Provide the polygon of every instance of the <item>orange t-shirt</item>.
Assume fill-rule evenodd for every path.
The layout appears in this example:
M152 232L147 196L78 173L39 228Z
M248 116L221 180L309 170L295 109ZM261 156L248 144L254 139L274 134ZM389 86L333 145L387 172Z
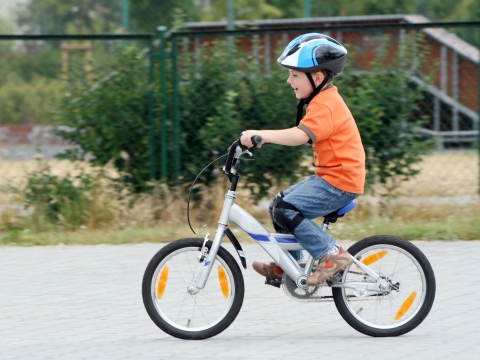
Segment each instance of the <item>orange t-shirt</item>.
M322 91L312 99L307 108L305 117L300 122L298 127L307 133L311 140L316 174L333 186L341 190L357 194L362 194L364 190L365 174L365 154L358 129L351 113L335 86Z

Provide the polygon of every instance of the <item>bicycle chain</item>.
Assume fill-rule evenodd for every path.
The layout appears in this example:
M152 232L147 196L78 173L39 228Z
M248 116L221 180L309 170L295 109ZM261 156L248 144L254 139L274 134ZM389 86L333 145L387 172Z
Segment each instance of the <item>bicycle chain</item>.
M359 275L366 275L366 274L362 272L350 271L348 273ZM333 299L333 296L321 296L318 298L323 299ZM353 294L352 297L355 297ZM349 297L351 296L346 296Z

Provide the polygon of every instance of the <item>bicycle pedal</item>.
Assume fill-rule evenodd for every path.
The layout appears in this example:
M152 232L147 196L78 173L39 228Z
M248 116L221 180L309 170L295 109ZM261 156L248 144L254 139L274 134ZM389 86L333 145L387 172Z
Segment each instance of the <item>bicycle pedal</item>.
M342 281L342 277L343 271L340 273L338 273L333 276L333 277L326 281L327 285L331 287L334 284L332 283L337 283Z
M280 280L269 278L267 277L265 280L265 284L273 286L279 288L282 283L282 281Z

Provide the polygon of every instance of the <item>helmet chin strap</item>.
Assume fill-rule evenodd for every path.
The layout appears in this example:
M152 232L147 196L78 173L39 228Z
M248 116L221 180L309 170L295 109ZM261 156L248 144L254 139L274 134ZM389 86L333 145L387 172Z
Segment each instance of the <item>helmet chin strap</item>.
M306 73L306 75L314 90L314 92L316 91L317 87L311 73ZM325 78L324 79L325 81Z
M296 126L299 126L298 125L303 117L303 110L304 106L309 104L309 103L324 87L329 80L333 78L334 74L330 71L325 71L328 73L327 74L324 78L324 79L318 87L316 86L312 76L311 73L306 73L306 75L310 82L314 90L313 91L307 98L301 99L300 100L297 106Z

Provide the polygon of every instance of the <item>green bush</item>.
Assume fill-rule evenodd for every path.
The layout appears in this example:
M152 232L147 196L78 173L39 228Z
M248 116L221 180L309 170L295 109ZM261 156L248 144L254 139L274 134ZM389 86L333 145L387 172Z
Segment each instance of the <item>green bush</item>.
M120 56L114 66L103 72L96 69L89 79L80 72L70 74L71 85L56 114L57 121L77 129L73 131L59 131L59 135L80 146L81 151L71 151L62 157L82 158L91 153L95 164L102 165L113 159L115 167L124 175L123 180L131 184L136 191L144 191L151 180L151 158L159 158L158 154L152 154L151 138L160 139L158 121L149 125L149 100L153 101L156 111L160 95L154 90L149 90L146 62L135 48L129 48ZM182 72L181 101L182 118L180 147L182 159L181 175L182 183L188 184L203 167L219 153L224 153L243 129L258 127L278 127L293 126L294 96L290 94L288 103L284 102L286 87L277 88L278 81L266 81L262 69L251 65L240 56L227 56L226 44L218 44L209 59L214 61L203 61L198 65L193 62L185 64ZM300 167L300 159L304 149L296 148L285 149L272 146L261 153L262 162L245 162L244 172L250 187L255 194L264 195L273 183L284 180L295 181ZM167 123L169 138L168 156L169 162L169 184L174 184L172 164L173 151L172 138L172 123ZM209 184L214 178L211 172L200 180ZM265 162L273 165L269 170L269 177L265 178ZM154 166L157 180L160 174L158 159ZM279 70L273 72L267 77L279 77ZM158 152L159 143L154 145ZM265 90L273 91L266 95ZM282 83L285 75L282 71Z
M73 175L69 173L65 176L58 176L53 174L48 163L39 161L39 170L29 172L27 177L28 181L23 191L25 195L25 207L34 209L31 226L38 230L44 230L52 226L60 225L66 229L77 229L81 226L95 228L112 221L115 215L104 195L106 191L102 183L104 176L103 170L92 170L88 172L81 168L76 169L77 174Z
M152 133L158 140L158 128L149 124L149 100L156 101L149 86L147 62L144 57L138 55L138 49L128 48L118 58L116 63L110 68L97 68L86 78L83 70L79 69L70 73L70 86L56 112L55 116L58 122L73 127L75 131L58 130L58 134L71 142L79 145L80 151L72 150L62 156L73 159L90 157L95 165L104 165L113 159L115 167L122 172L124 181L132 185L138 191L145 190L145 184L150 180L150 162Z
M253 129L277 129L295 126L296 100L292 90L285 82L287 75L285 69L277 67L266 73L262 60L247 56L222 42L217 42L212 48L204 52L198 62L193 61L184 65L186 70L182 72L181 103L181 127L182 139L181 143L182 177L187 181L193 179L200 169L211 159L226 152L227 148L239 135L242 130ZM273 185L285 182L292 183L298 180L298 175L305 171L305 167L301 165L303 156L309 147L286 147L274 145L267 145L258 150L253 150L255 161L249 161L245 157L239 170L243 177L242 183L257 197L264 197ZM209 184L213 176L208 174L199 180ZM224 163L219 163L216 167L221 167Z
M50 42L41 47L31 44L29 52L25 53L12 49L12 45L10 41L0 41L0 45L8 46L8 50L6 49L0 53L0 84L3 84L4 80L11 76L13 76L26 82L30 82L39 77L43 77L49 79L57 79L61 74L61 55L60 51L51 48L52 43ZM25 44L27 48L30 47Z
M225 152L243 129L280 129L294 126L297 101L290 87L285 82L288 74L284 68L275 65L268 72L262 59L246 55L222 42L218 42L211 47L202 49L200 57L182 54L179 68L181 81L179 99L181 115L179 145L181 158L180 183L187 186L206 164ZM102 165L113 159L116 166L137 191L145 190L149 181L158 179L160 174L159 153L159 143L151 144L151 138L160 139L159 121L149 125L149 100L153 101L156 110L161 96L166 96L168 118L172 119L171 106L171 86L164 95L148 87L147 64L133 47L119 56L114 66L102 73L97 70L88 80L82 72L71 78L72 85L57 114L59 121L75 128L74 132L60 132L64 137L80 146L81 154L72 154L76 157L91 153L96 164ZM369 74L346 73L335 81L356 119L367 154L368 185L378 182L388 185L392 189L402 180L416 174L414 167L431 144L420 137L417 129L424 121L423 117L415 118L416 105L422 97L422 88L412 86L411 76L415 75L412 64L421 62L424 51L405 42L393 62L387 60L387 46L380 54ZM273 185L285 182L292 183L312 169L304 166L304 154L310 155L309 146L293 147L268 145L255 152L256 161L242 160L243 181L256 197L265 196ZM175 184L173 164L174 150L172 120L167 120L168 184ZM209 186L215 178L215 171L208 171L199 181ZM151 166L155 169L156 178L151 178ZM156 163L152 164L151 158L157 158Z
M0 103L2 107L2 111L0 117L0 124L41 124L50 125L59 124L53 118L52 114L61 97L63 85L61 80L56 80L37 77L28 82L18 77L10 76L1 83L0 88Z

